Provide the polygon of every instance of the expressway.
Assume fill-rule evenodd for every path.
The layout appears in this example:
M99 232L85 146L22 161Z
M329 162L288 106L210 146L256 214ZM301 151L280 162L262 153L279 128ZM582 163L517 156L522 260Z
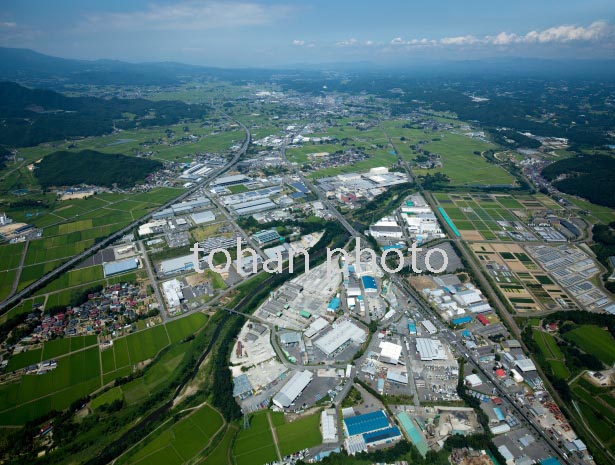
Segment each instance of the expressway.
M62 274L89 256L103 249L130 232L140 224L152 218L153 214L187 198L201 188L206 186L219 176L233 167L246 152L250 144L251 136L249 129L243 123L236 121L242 128L245 131L246 137L240 149L236 151L232 158L227 164L212 171L208 176L174 199L161 206L156 210L151 212L112 234L91 247L76 255L63 264L43 276L17 293L1 302L0 303L0 312L4 312L24 298Z

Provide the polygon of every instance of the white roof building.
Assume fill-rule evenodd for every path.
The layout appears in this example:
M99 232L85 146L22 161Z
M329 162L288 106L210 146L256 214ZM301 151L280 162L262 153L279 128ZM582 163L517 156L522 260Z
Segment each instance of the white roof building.
M174 280L167 281L162 284L163 292L167 301L169 308L174 308L179 306L182 299L184 298L182 289L181 284L177 279L172 279Z
M273 398L273 403L281 409L288 408L311 382L313 378L313 372L307 371L296 372L291 378Z
M453 299L461 305L467 306L471 304L477 303L482 301L482 297L479 291L475 290L468 290L459 292L453 295Z
M334 326L332 330L315 341L315 346L328 356L335 352L343 346L351 342L362 344L365 340L366 336L365 331L349 320L345 320Z
M471 374L467 376L464 379L467 385L471 387L477 387L482 385L483 383L480 377L476 374Z
M324 318L319 317L311 323L308 327L304 333L305 337L311 338L330 324Z
M515 362L516 367L523 372L535 371L536 367L532 361L532 360L525 358L517 360Z
M383 341L378 345L381 350L381 354L380 359L388 363L395 364L399 364L399 357L401 356L402 348L400 345L396 344L387 341Z
M421 361L446 360L446 354L443 347L442 342L436 339L420 338L416 338L416 343L417 351L419 355Z
M323 441L324 443L333 442L337 442L338 438L334 410L331 409L327 410L323 410L321 413L321 426Z
M429 334L433 334L437 333L437 329L433 323L431 321L427 320L423 320L421 323L421 324Z

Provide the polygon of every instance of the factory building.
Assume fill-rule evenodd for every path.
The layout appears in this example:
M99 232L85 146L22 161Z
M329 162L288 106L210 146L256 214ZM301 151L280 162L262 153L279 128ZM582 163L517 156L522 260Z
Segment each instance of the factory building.
M104 263L103 266L104 276L108 277L112 276L137 269L139 265L139 260L135 258L131 258L127 259L113 262Z
M352 343L362 344L365 340L366 336L365 331L349 320L345 320L336 325L328 332L316 340L315 345L318 349L322 351L325 355L329 356L343 349Z
M273 398L273 403L281 409L288 408L305 389L309 385L313 378L313 372L307 371L296 372L291 378Z
M416 338L416 342L417 352L421 361L446 360L446 354L442 342L436 339L420 338Z

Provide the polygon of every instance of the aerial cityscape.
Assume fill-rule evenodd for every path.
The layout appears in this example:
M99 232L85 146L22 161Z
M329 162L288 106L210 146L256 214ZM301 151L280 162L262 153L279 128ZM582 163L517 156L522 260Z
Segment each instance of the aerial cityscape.
M168 465L402 464L431 465L615 465L615 5L608 2L437 2L299 2L196 0L105 2L9 0L0 5L0 464Z

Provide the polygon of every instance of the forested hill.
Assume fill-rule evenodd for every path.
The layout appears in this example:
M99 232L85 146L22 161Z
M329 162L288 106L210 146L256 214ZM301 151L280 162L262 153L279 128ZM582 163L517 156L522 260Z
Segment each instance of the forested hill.
M61 186L73 186L83 184L111 187L115 184L119 187L133 187L136 183L144 181L147 175L161 168L162 164L158 161L127 156L119 154L110 154L87 150L77 152L58 151L43 158L36 166L34 173L42 187Z
M113 128L127 129L139 126L152 126L173 124L185 118L201 118L207 114L208 108L201 105L190 105L177 101L165 101L155 102L142 99L102 99L91 97L68 97L54 91L39 89L30 89L11 82L0 82L0 119L4 122L0 127L0 144L10 147L22 147L36 145L40 143L82 136L95 136L112 132ZM127 119L126 114L137 115Z
M615 157L604 155L589 155L587 156L579 156L558 161L549 165L543 169L542 174L545 178L553 182L556 187L563 192L585 198L596 204L615 208Z

